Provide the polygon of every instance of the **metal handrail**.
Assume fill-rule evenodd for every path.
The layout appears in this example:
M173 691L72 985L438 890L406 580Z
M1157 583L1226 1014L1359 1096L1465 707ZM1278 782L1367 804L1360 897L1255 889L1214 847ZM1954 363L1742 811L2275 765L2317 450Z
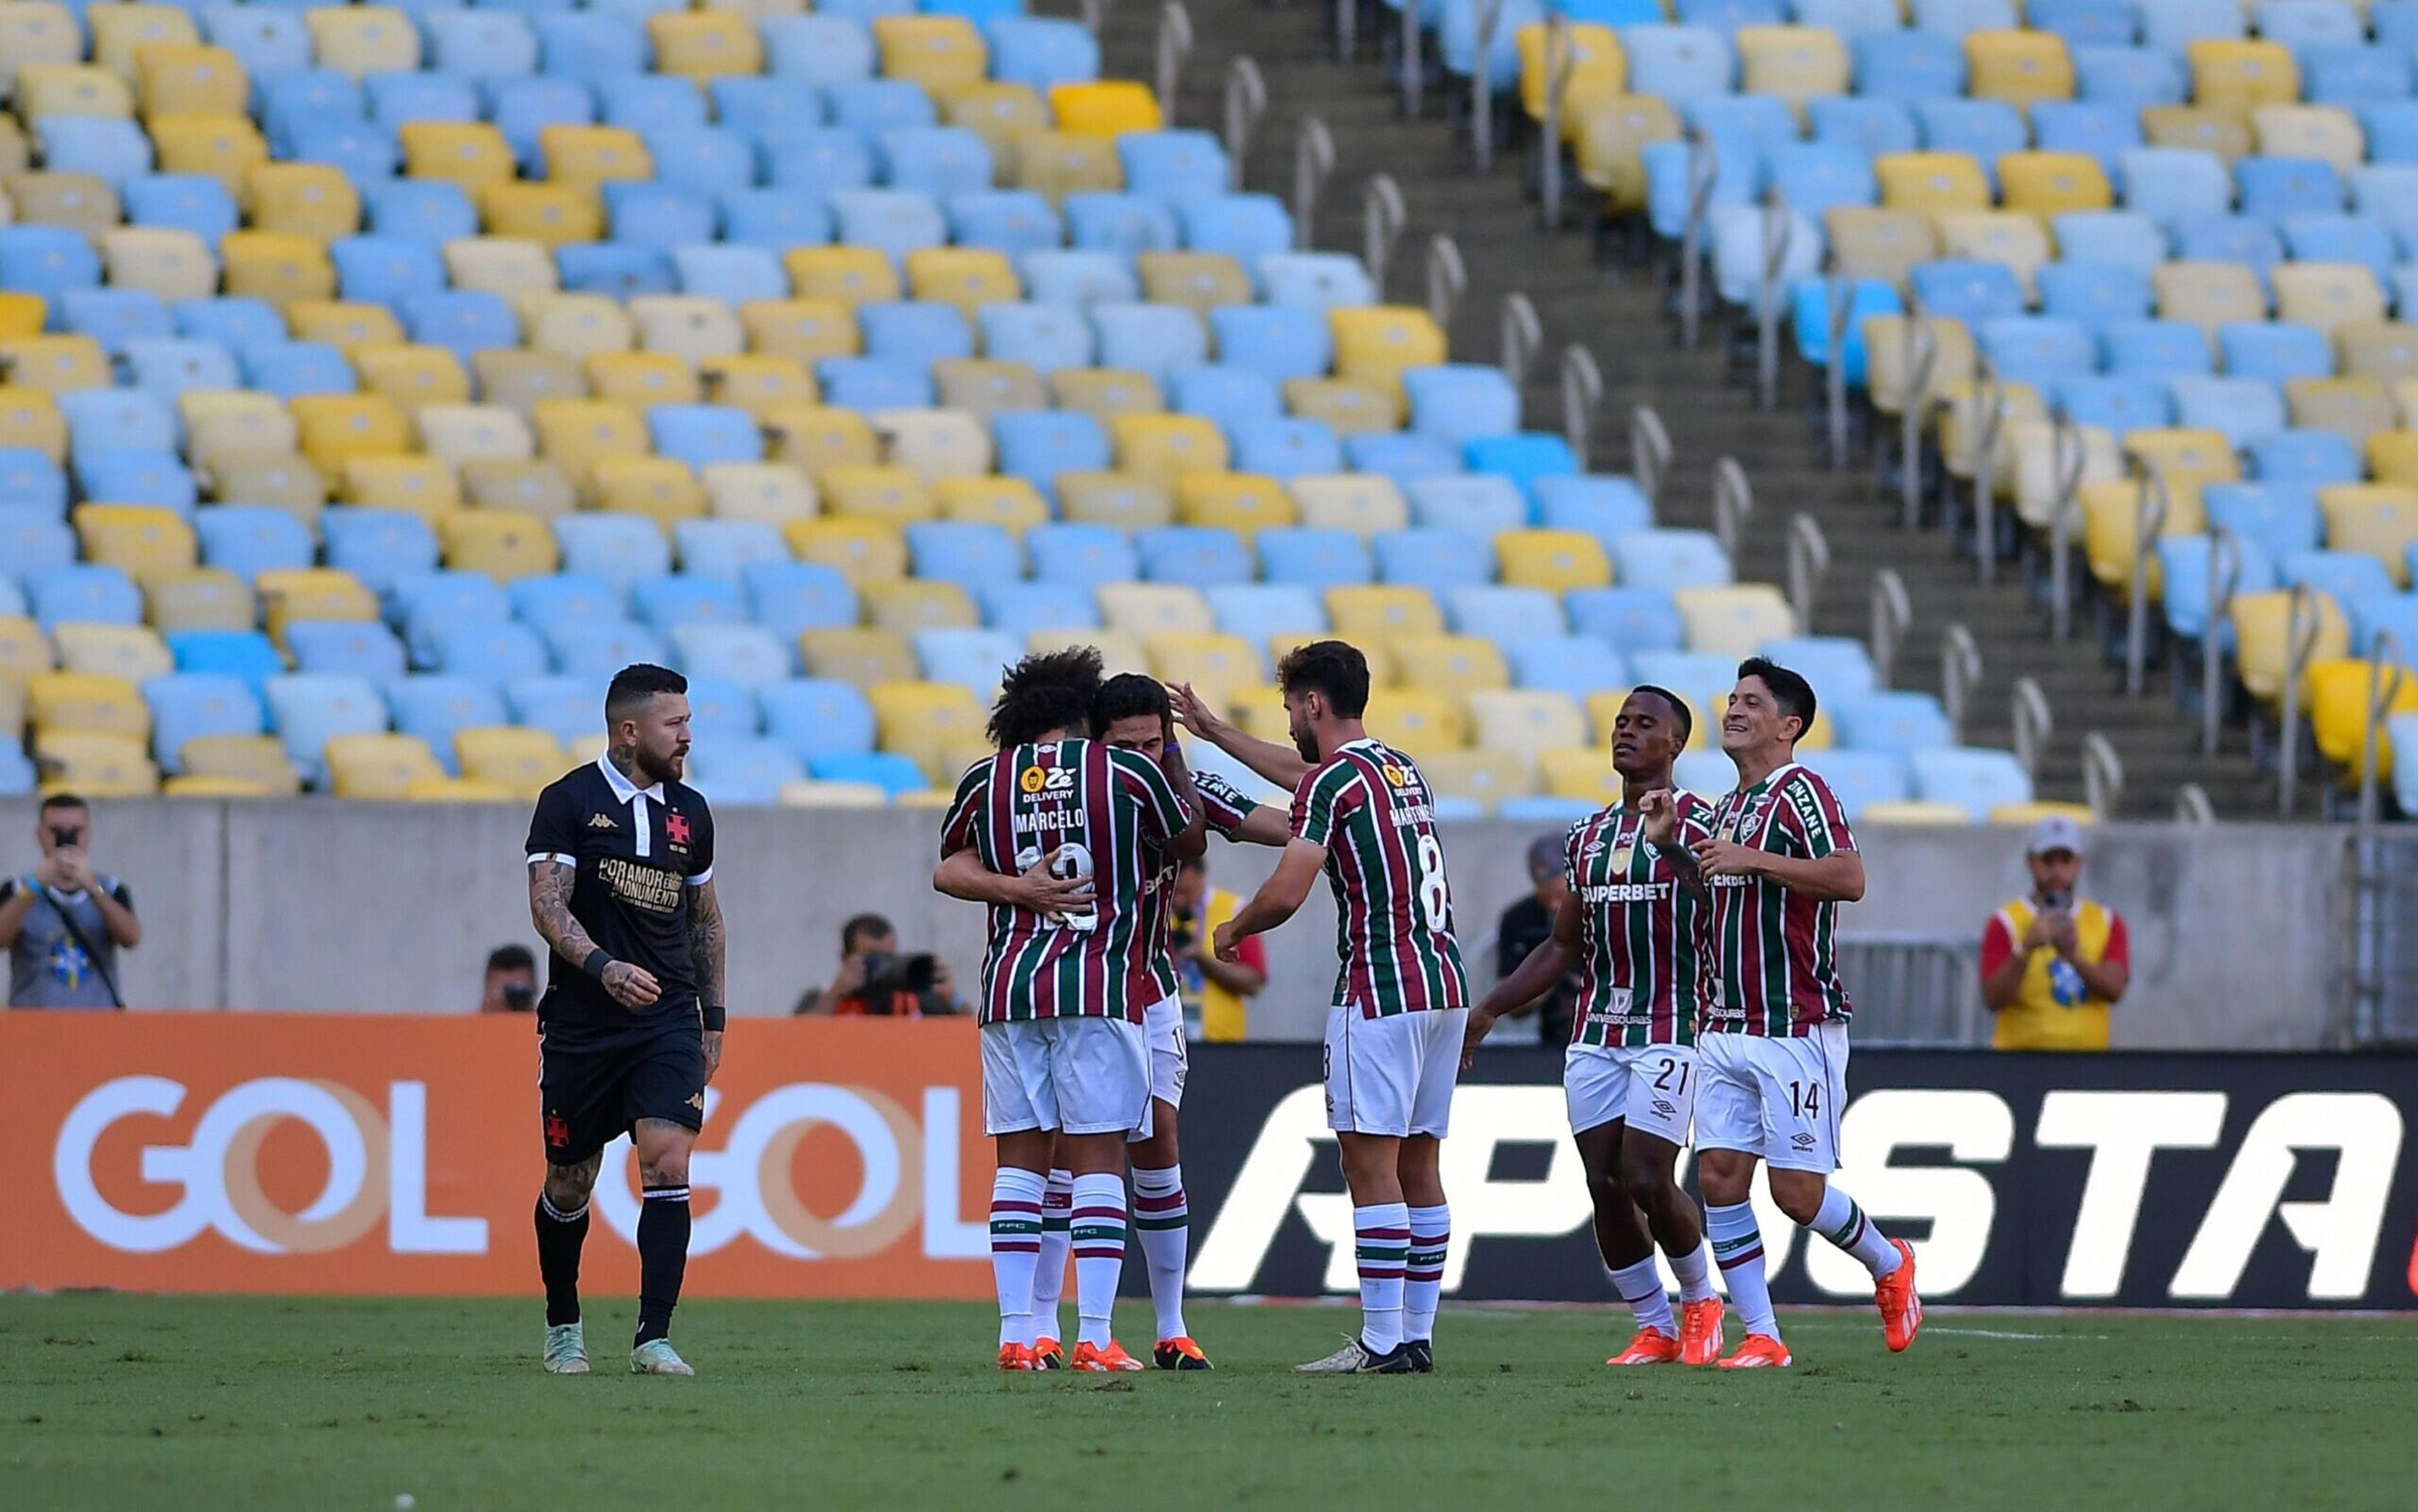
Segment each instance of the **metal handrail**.
M1266 108L1267 95L1263 75L1254 60L1247 55L1237 55L1229 63L1224 88L1224 144L1230 163L1229 189L1239 193L1246 186L1246 160L1252 135Z
M2095 730L2086 733L2082 744L2082 766L2086 802L2097 819L2104 820L2113 817L2120 802L2125 777L2122 762L2113 743L2103 734Z
M1400 54L1402 75L1403 115L1415 118L1421 114L1423 87L1422 64L1422 5L1406 0L1400 8ZM1349 61L1350 31L1339 28L1339 42ZM1338 5L1339 17L1351 7L1347 5Z
M1564 436L1584 471L1590 469L1592 429L1603 397L1603 380L1599 364L1585 346L1573 342L1563 349L1560 370Z
M1718 152L1711 141L1700 134L1689 143L1689 206L1682 232L1680 252L1681 338L1683 346L1692 349L1698 343L1705 220L1718 171Z
M1943 629L1940 641L1942 706L1950 726L1951 743L1961 744L1965 719L1972 691L1980 682L1984 668L1978 644L1968 628L1961 622L1951 622Z
M1786 546L1786 576L1788 593L1799 634L1811 634L1814 609L1820 588L1831 566L1831 553L1818 521L1809 512L1799 512L1791 518Z
M1753 502L1752 488L1744 469L1733 457L1719 458L1714 466L1712 503L1714 530L1726 554L1734 560L1738 554L1745 523L1752 513Z
M1544 42L1545 63L1545 97L1539 145L1539 195L1541 222L1549 233L1560 231L1562 223L1562 148L1568 88L1574 74L1578 53L1572 44L1567 14L1557 8L1548 17Z
M1476 62L1472 71L1472 151L1476 169L1482 173L1492 169L1494 145L1493 116L1493 91L1491 62L1492 41L1504 15L1507 0L1477 0L1474 7L1476 29ZM1406 0L1406 4L1416 5L1417 0Z
M1425 263L1427 309L1439 328L1449 328L1452 316L1468 283L1466 267L1455 240L1447 234L1439 232L1431 237L1427 245Z
M2175 823L2189 825L2215 825L2218 821L2213 803L2204 787L2198 783L2187 781L2178 786L2175 795Z
M1756 288L1758 407L1768 410L1777 407L1779 374L1779 279L1793 242L1794 220L1783 193L1775 187L1769 191L1761 218L1762 276Z
M1630 410L1630 439L1631 477L1651 506L1659 502L1660 489L1672 466L1674 457L1673 444L1658 414L1649 405L1638 404Z
M2389 628L2380 628L2368 648L2369 674L2358 799L2357 820L2364 838L2371 838L2380 816L2378 778L2379 747L2384 724L2407 677L2398 649L2397 638ZM2386 683L2388 664L2390 683Z
M1905 321L1903 369L1905 388L1901 395L1901 481L1902 527L1911 530L1920 525L1922 441L1923 430L1928 419L1930 377L1937 359L1937 337L1927 315L1918 311Z
M1970 460L1973 471L1976 572L1978 581L1984 586L1992 584L1995 568L1995 511L1996 494L1995 459L2006 412L2006 389L1986 357L1981 366L1982 376L1978 392L1981 404Z
M2070 637L2073 593L2071 572L2072 541L2079 517L2079 489L2088 460L2088 445L2081 432L2061 411L2054 420L2052 455L2058 470L2056 497L2051 509L2051 615L2053 638L2062 641Z
M1500 366L1516 389L1524 385L1533 368L1543 340L1540 319L1531 299L1523 291L1513 290L1505 295L1499 313Z
M2017 678L2011 690L2011 719L2014 752L2028 777L2037 780L2040 760L2055 725L2052 711L2042 685L2030 675Z
M1103 30L1111 0L1079 0L1079 9L1081 23L1094 38L1098 37Z
M1390 175L1378 171L1365 182L1363 195L1364 261L1383 301L1391 255L1400 238L1408 216L1400 190Z
M2320 622L2315 594L2305 583L2293 585L2288 600L2286 670L2281 698L2278 803L2279 816L2289 817L2297 797L2299 741L2302 686L2308 663L2313 656Z
M1829 442L1832 469L1844 469L1848 464L1849 436L1846 375L1844 350L1851 322L1854 284L1845 275L1833 272L1828 283L1826 367L1825 372Z
M1164 126L1176 126L1181 71L1195 42L1191 19L1182 0L1164 0L1155 38L1155 91Z
M2211 531L2208 577L2208 608L2201 647L2201 750L2204 757L2212 757L2218 753L2221 738L2222 628L2240 583L2242 557L2239 542L2232 530L2222 525L2213 525Z
M1309 251L1314 244L1313 232L1316 208L1324 188L1335 168L1336 151L1331 132L1320 116L1304 115L1297 129L1294 156L1293 202L1293 245L1297 251Z
M2125 686L2128 695L2138 696L2142 691L2146 668L2149 604L2148 573L2150 553L2162 534L2171 508L2170 495L2161 471L2146 465L2139 467L2135 505L2134 547L2128 587Z
M1333 19L1338 63L1348 64L1353 61L1356 49L1357 6L1353 4L1337 4L1327 8Z
M1870 593L1870 624L1866 647L1875 669L1876 686L1885 690L1891 685L1895 651L1911 619L1910 599L1902 577L1893 568L1878 568L1873 575Z

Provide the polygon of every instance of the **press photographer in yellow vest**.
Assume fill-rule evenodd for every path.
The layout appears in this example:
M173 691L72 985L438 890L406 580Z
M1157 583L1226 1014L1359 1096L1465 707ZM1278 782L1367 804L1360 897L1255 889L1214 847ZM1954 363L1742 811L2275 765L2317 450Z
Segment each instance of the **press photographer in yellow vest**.
M1984 1003L1996 1016L1993 1047L2004 1050L2105 1050L2109 1042L2109 1011L2123 996L2129 984L2129 940L2121 915L2075 893L2084 860L2083 831L2073 819L2054 815L2038 821L2028 837L2027 863L2035 885L2029 894L2002 906L1984 926L1980 961Z

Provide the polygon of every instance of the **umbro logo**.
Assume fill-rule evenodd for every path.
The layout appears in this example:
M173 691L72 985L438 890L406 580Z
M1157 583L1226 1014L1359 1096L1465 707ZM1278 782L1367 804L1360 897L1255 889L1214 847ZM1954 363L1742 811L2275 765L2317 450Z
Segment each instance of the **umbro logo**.
M587 823L587 827L592 830L610 830L618 828L618 821L609 814L600 812L592 815Z
M1808 1133L1801 1132L1791 1136L1791 1144L1798 1150L1812 1150L1817 1142L1816 1138Z
M1666 1118L1676 1118L1676 1108L1669 1101L1658 1098L1653 1101L1652 1107L1658 1115Z

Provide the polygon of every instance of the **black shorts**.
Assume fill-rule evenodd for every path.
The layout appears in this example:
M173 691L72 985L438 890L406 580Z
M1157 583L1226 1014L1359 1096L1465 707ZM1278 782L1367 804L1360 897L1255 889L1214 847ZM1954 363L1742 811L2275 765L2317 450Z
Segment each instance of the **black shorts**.
M703 1121L705 1074L701 1029L695 1014L667 1014L626 1026L548 1025L542 1031L540 1088L546 1160L553 1165L579 1165L644 1119L664 1120L699 1130Z

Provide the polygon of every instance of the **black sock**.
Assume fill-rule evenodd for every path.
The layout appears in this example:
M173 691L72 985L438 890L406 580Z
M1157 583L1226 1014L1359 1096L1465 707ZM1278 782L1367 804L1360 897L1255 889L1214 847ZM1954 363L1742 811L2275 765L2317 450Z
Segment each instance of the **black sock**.
M535 1228L540 1268L546 1293L546 1317L549 1327L576 1322L581 1317L577 1287L581 1252L589 1224L589 1208L584 1201L574 1214L562 1214L542 1194L535 1209Z
M684 1184L645 1189L636 1234L641 1261L639 1318L634 1347L666 1336L681 1286L691 1231L689 1187Z

